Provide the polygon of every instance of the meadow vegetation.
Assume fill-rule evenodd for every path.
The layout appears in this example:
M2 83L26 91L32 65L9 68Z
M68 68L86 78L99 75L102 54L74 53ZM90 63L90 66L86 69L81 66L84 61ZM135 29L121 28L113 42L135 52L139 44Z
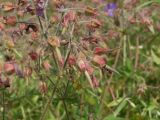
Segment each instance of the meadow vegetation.
M160 120L160 11L160 0L0 0L0 120Z

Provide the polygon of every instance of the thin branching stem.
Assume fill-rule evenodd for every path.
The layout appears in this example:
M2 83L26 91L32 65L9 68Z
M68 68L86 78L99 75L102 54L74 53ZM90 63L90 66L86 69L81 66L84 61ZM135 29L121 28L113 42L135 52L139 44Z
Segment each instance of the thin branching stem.
M65 99L62 100L66 114L67 120L71 120L69 118L69 115L66 103L65 104ZM64 99L67 95L67 91L69 86L69 81L68 79L67 83L64 93L63 97Z
M3 110L2 114L3 118L3 120L5 120L5 90L4 88L2 92L3 96L2 94L2 100Z
M115 72L112 72L110 77L109 80L106 81L105 86L101 95L100 101L101 103L100 109L102 109L104 104L104 102L102 102L104 98L106 93L107 87L109 87L113 77L114 73ZM116 56L116 58L114 62L113 69L115 69L119 60L121 50L122 49L118 49ZM122 38L119 44L119 48L121 48L121 47L123 43L123 39ZM113 93L110 94L113 96Z
M48 109L54 97L55 92L56 92L59 80L58 78L56 85L55 83L55 86L52 92L50 99L48 99L48 102L46 104L44 109L40 118L40 120L45 120L45 116Z
M65 104L65 100L63 100L63 103L66 114L67 120L71 120L69 118L69 115L66 103Z

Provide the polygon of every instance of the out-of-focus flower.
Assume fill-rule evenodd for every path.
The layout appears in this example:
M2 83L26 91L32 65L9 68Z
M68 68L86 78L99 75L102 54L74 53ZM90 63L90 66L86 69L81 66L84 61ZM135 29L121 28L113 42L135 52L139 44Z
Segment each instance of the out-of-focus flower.
M25 67L23 71L24 76L27 77L31 76L32 74L32 68L30 67Z
M136 4L140 2L140 0L125 0L124 2L124 6L125 8L131 10L134 6L138 5Z
M5 26L1 21L0 23L0 31L3 31L5 27Z
M32 52L29 53L30 56L33 61L34 59L34 61L38 59L38 54L37 53L32 51Z
M118 31L111 29L109 31L108 29L107 37L111 39L118 37L120 33Z
M23 6L27 4L29 2L26 0L19 0L18 3L18 5Z
M94 54L100 55L106 53L108 53L106 52L110 49L106 48L96 47L94 49Z
M131 16L129 16L128 20L131 24L135 24L137 21L135 20L137 19Z
M92 83L94 87L99 87L99 82L95 76L92 76Z
M40 81L39 84L39 91L43 94L45 94L48 90L47 84L43 81Z
M38 32L32 32L31 35L31 39L33 40L37 40L38 38Z
M91 30L94 30L101 27L102 26L102 22L97 19L92 19L89 23L88 22L86 26Z
M92 67L88 64L87 63L86 70L90 76L91 75L92 75L94 71L93 67Z
M58 8L62 7L64 5L65 1L66 0L52 0L52 3Z
M95 55L93 58L93 62L97 65L102 68L106 63L106 61L104 57L99 55Z
M76 57L72 55L70 55L68 59L68 64L71 66L76 64Z
M10 87L10 80L7 76L7 78L5 78L5 81L2 77L1 75L0 78L0 88L5 88Z
M56 36L52 36L54 37L50 37L48 40L48 43L53 47L60 47L60 38Z
M7 48L11 49L12 48L16 45L14 44L13 40L7 40L6 43Z
M79 68L81 71L85 71L86 69L86 64L83 60L79 60L78 63Z
M152 24L152 20L148 17L142 17L140 22L145 25L151 25Z
M46 60L43 62L43 66L46 71L49 71L51 67L51 66L48 60Z
M13 74L15 71L14 64L12 63L6 62L4 65L4 71L8 74Z
M14 63L14 67L16 75L21 78L25 77L24 76L23 71L19 68L18 64Z
M36 0L36 14L41 17L44 17L44 9L46 0Z
M97 4L98 3L99 4L104 2L104 0L92 0L93 2Z
M15 16L8 16L10 17L5 17L4 20L5 24L13 26L16 25L17 20Z
M26 8L26 12L30 13L32 15L36 14L35 13L35 9L30 5L29 4Z
M88 37L86 37L82 38L82 41L88 41L90 43L97 43L98 41L98 39L96 37L92 36Z
M85 60L79 60L78 62L78 66L80 70L84 72L85 71L87 71L88 74L91 75L93 74L94 70L89 64L89 62Z
M64 27L67 27L70 22L75 20L76 16L74 12L73 11L69 11L69 13L68 11L64 17L63 22Z
M11 2L7 2L2 5L3 11L8 12L13 10L17 7L12 3Z
M25 12L24 10L19 10L18 12L17 10L17 14L19 17L23 17Z
M58 22L59 20L58 16L52 16L50 20L50 23L53 24Z
M97 10L96 9L89 6L88 5L85 9L86 16L87 15L93 16L97 15Z
M108 3L105 7L104 9L108 16L113 17L114 15L115 10L117 9L117 5L114 3Z

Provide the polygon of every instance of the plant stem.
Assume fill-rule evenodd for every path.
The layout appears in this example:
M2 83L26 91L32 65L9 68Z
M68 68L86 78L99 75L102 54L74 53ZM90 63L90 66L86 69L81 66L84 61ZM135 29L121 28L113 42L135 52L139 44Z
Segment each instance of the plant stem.
M37 15L37 12L36 15L38 19L41 29L42 32L46 40L48 37L44 31L44 30L41 19L39 18L41 17ZM32 2L34 6L35 10L36 8L36 6L34 1L32 0Z
M68 111L67 106L64 99L61 101L63 101L64 106L67 118L67 120L71 120L69 119L69 115ZM67 90L69 85L69 81L68 79L67 83L63 97L64 98L67 96Z
M126 63L127 54L126 45L126 35L124 35L123 40L123 64L125 67Z
M2 117L3 115L3 120L5 120L5 89L3 89L2 104L3 106L3 110Z
M137 37L136 42L136 54L135 58L136 56L135 61L135 70L136 70L138 66L139 56L139 37Z
M53 89L50 99L48 99L48 102L47 102L43 112L42 113L41 118L40 116L40 120L44 120L44 118L46 114L48 108L51 103L55 93L58 85L59 79L58 79L54 89Z
M66 112L67 120L71 120L69 118L68 110L64 99L63 102L64 108Z
M101 95L100 102L101 102L100 109L102 109L104 104L103 99L104 99L107 88L107 87L111 88L109 87L114 74L114 72L112 72L110 77L108 81L106 81L105 86L103 89L103 91ZM114 64L112 68L115 69L119 60L121 50L122 49L118 49L116 56L116 58L114 62ZM123 39L122 38L119 44L119 48L121 48L121 47L123 43ZM113 93L112 92L112 94L113 94Z

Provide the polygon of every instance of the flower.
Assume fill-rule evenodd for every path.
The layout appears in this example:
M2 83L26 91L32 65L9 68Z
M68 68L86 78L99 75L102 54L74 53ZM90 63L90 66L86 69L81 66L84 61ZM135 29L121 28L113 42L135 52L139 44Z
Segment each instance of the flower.
M36 14L41 17L44 17L44 9L46 0L37 0L36 3Z
M115 3L109 3L105 6L104 11L108 13L106 14L111 17L115 16L114 15L114 11L116 10L117 6Z

